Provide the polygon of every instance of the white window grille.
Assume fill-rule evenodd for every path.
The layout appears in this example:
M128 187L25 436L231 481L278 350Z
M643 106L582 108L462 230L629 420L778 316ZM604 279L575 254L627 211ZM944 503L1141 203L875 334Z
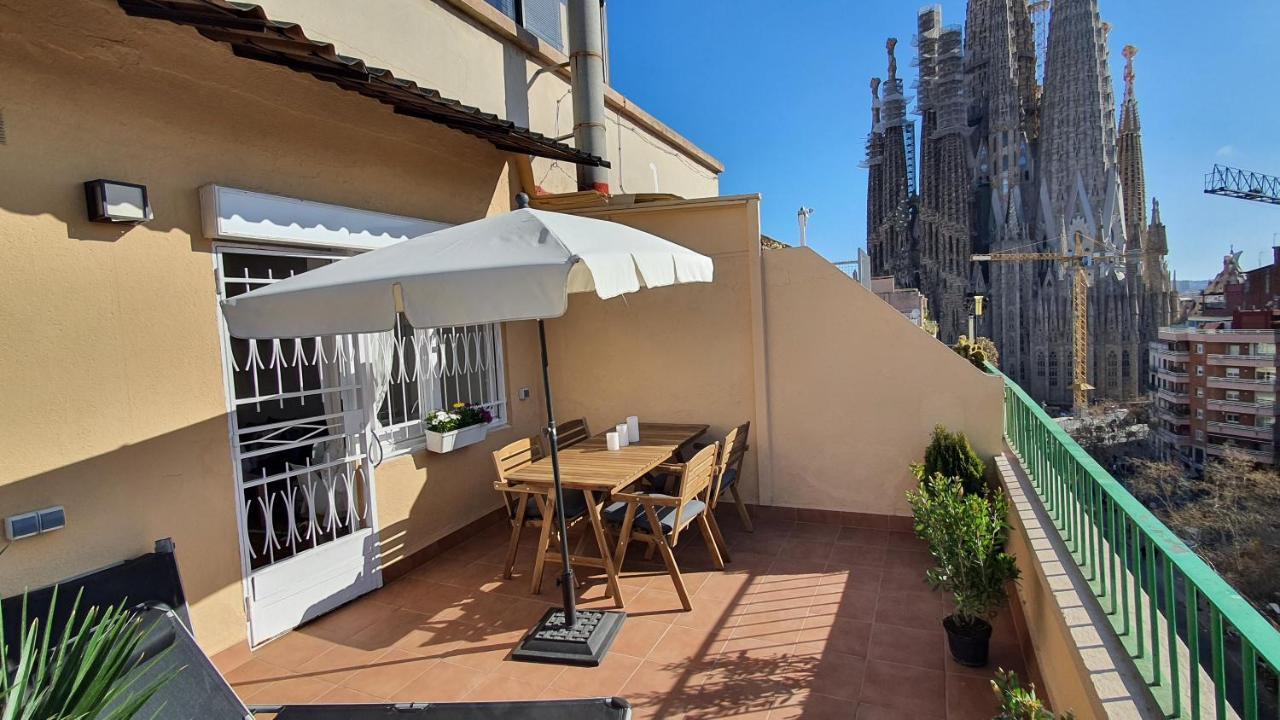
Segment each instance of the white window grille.
M373 358L381 358L382 370L386 377L386 391L380 398L375 416L377 437L385 457L419 450L425 445L424 417L436 410L449 408L460 402L485 408L493 416L492 425L506 423L505 382L500 324L490 324L424 329L413 329L401 314L393 331L383 336L365 336L365 345L374 347Z
M1241 372L1239 368L1233 367L1229 367L1225 369L1225 377L1229 378L1236 379L1240 378Z

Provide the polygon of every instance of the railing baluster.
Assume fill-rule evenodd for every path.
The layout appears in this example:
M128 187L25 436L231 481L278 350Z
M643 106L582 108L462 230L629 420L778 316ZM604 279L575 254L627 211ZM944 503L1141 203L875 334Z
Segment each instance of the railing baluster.
M1186 590L1189 666L1189 681L1191 720L1200 720L1201 716L1200 701L1200 669L1199 640L1200 632L1199 621L1198 592L1194 584L1188 581L1186 585Z
M1241 667L1243 674L1243 699L1245 720L1258 720L1257 673L1257 666L1255 652L1247 638L1241 638Z
M1162 681L1161 657L1159 619L1159 584L1160 574L1157 568L1156 551L1154 543L1147 543L1148 568L1147 572L1148 584L1148 600L1150 623L1150 644L1152 655L1153 684L1159 685Z
M1221 720L1227 716L1226 689L1223 626L1222 617L1216 606L1210 603L1210 618L1211 622L1210 635L1212 663L1212 680L1214 685L1216 717Z
M1178 641L1174 569L1171 560L1167 555L1162 555L1163 575L1165 582L1165 610L1167 626L1168 652L1171 689L1172 693L1174 715L1181 714L1181 700L1177 645Z

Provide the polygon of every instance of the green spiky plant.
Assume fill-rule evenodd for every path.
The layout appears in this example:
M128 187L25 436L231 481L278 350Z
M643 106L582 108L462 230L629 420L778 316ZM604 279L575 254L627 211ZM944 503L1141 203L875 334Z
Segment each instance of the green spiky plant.
M955 608L952 618L958 627L972 627L988 621L1007 601L1006 583L1020 576L1014 557L1002 551L1008 532L1008 503L1003 493L975 494L966 493L958 479L935 474L919 488L908 493L907 498L912 508L916 534L928 544L930 552L937 566L927 571L926 578L931 587L952 594Z
M1043 702L1037 697L1034 684L1030 684L1028 688L1023 688L1016 673L1002 670L997 671L995 677L991 682L992 688L1000 703L1000 713L992 720L1074 720L1074 715L1069 712L1056 716L1046 708Z
M950 432L941 424L934 427L930 443L926 449L923 463L914 464L910 467L922 484L928 479L938 474L959 479L967 493L980 494L986 490L985 465L962 432Z
M139 615L123 605L81 609L78 593L62 632L56 638L49 620L57 603L56 588L47 618L28 618L25 597L23 604L21 630L16 642L16 666L0 669L0 720L132 720L152 698L181 668L166 673L144 687L133 687L146 668L160 657L140 658L137 651L146 634ZM12 655L0 621L0 663ZM125 678L135 670L140 671L131 678Z

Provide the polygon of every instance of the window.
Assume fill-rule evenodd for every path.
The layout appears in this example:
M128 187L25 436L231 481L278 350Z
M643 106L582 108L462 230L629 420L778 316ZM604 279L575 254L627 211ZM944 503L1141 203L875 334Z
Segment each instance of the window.
M1196 397L1201 398L1205 398L1205 390L1201 387L1196 387Z
M1205 374L1205 370L1204 366L1196 365L1196 372L1197 376L1203 377Z
M520 25L559 50L564 51L562 8L565 0L486 0L489 4Z
M1205 413L1203 409L1196 409L1196 418L1202 421L1205 417Z
M1231 424L1240 424L1240 416L1235 413L1224 413L1224 422Z
M1225 368L1225 377L1233 379L1240 379L1240 369L1233 367Z
M1195 346L1195 352L1198 354L1204 354L1204 347L1203 343L1197 343Z
M399 454L419 449L424 441L423 417L436 410L446 409L459 402L477 405L490 410L495 425L505 422L505 380L503 372L500 325L492 324L441 328L425 330L412 328L401 314L394 330L389 333L363 336L362 342L375 386L383 389L377 393L376 431L385 455Z
M1200 430L1196 430L1195 433L1196 440L1203 442L1205 439L1205 435L1204 431Z
M1056 351L1050 351L1048 362L1048 374L1050 386L1057 387L1059 378L1058 374L1059 370L1058 357Z
M1258 415L1255 420L1255 425L1260 428L1273 428L1275 423L1275 417L1269 416L1264 416Z
M1227 390L1225 393L1225 400L1230 401L1240 401L1240 392L1236 390Z

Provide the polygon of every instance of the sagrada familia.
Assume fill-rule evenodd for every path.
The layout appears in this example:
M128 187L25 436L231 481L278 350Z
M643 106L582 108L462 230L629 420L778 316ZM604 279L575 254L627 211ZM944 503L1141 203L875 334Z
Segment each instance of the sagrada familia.
M873 276L893 276L899 286L918 288L927 298L942 341L951 342L967 331L971 296L983 296L987 311L975 321L977 334L992 338L1000 351L1000 368L1042 402L1066 407L1072 396L1072 269L1055 258L1005 262L972 262L971 255L1007 252L1074 255L1077 236L1090 260L1088 373L1094 400L1131 400L1144 397L1148 373L1147 344L1175 313L1178 299L1166 265L1167 239L1156 200L1148 219L1138 104L1134 91L1134 47L1125 47L1125 92L1117 123L1108 47L1110 26L1100 20L1098 0L969 0L965 28L944 26L938 5L918 14L916 112L920 117L919 140L895 57L896 40L890 39L887 79L872 79L872 130L868 138L868 248ZM1037 32L1036 13L1047 13L1047 32Z

